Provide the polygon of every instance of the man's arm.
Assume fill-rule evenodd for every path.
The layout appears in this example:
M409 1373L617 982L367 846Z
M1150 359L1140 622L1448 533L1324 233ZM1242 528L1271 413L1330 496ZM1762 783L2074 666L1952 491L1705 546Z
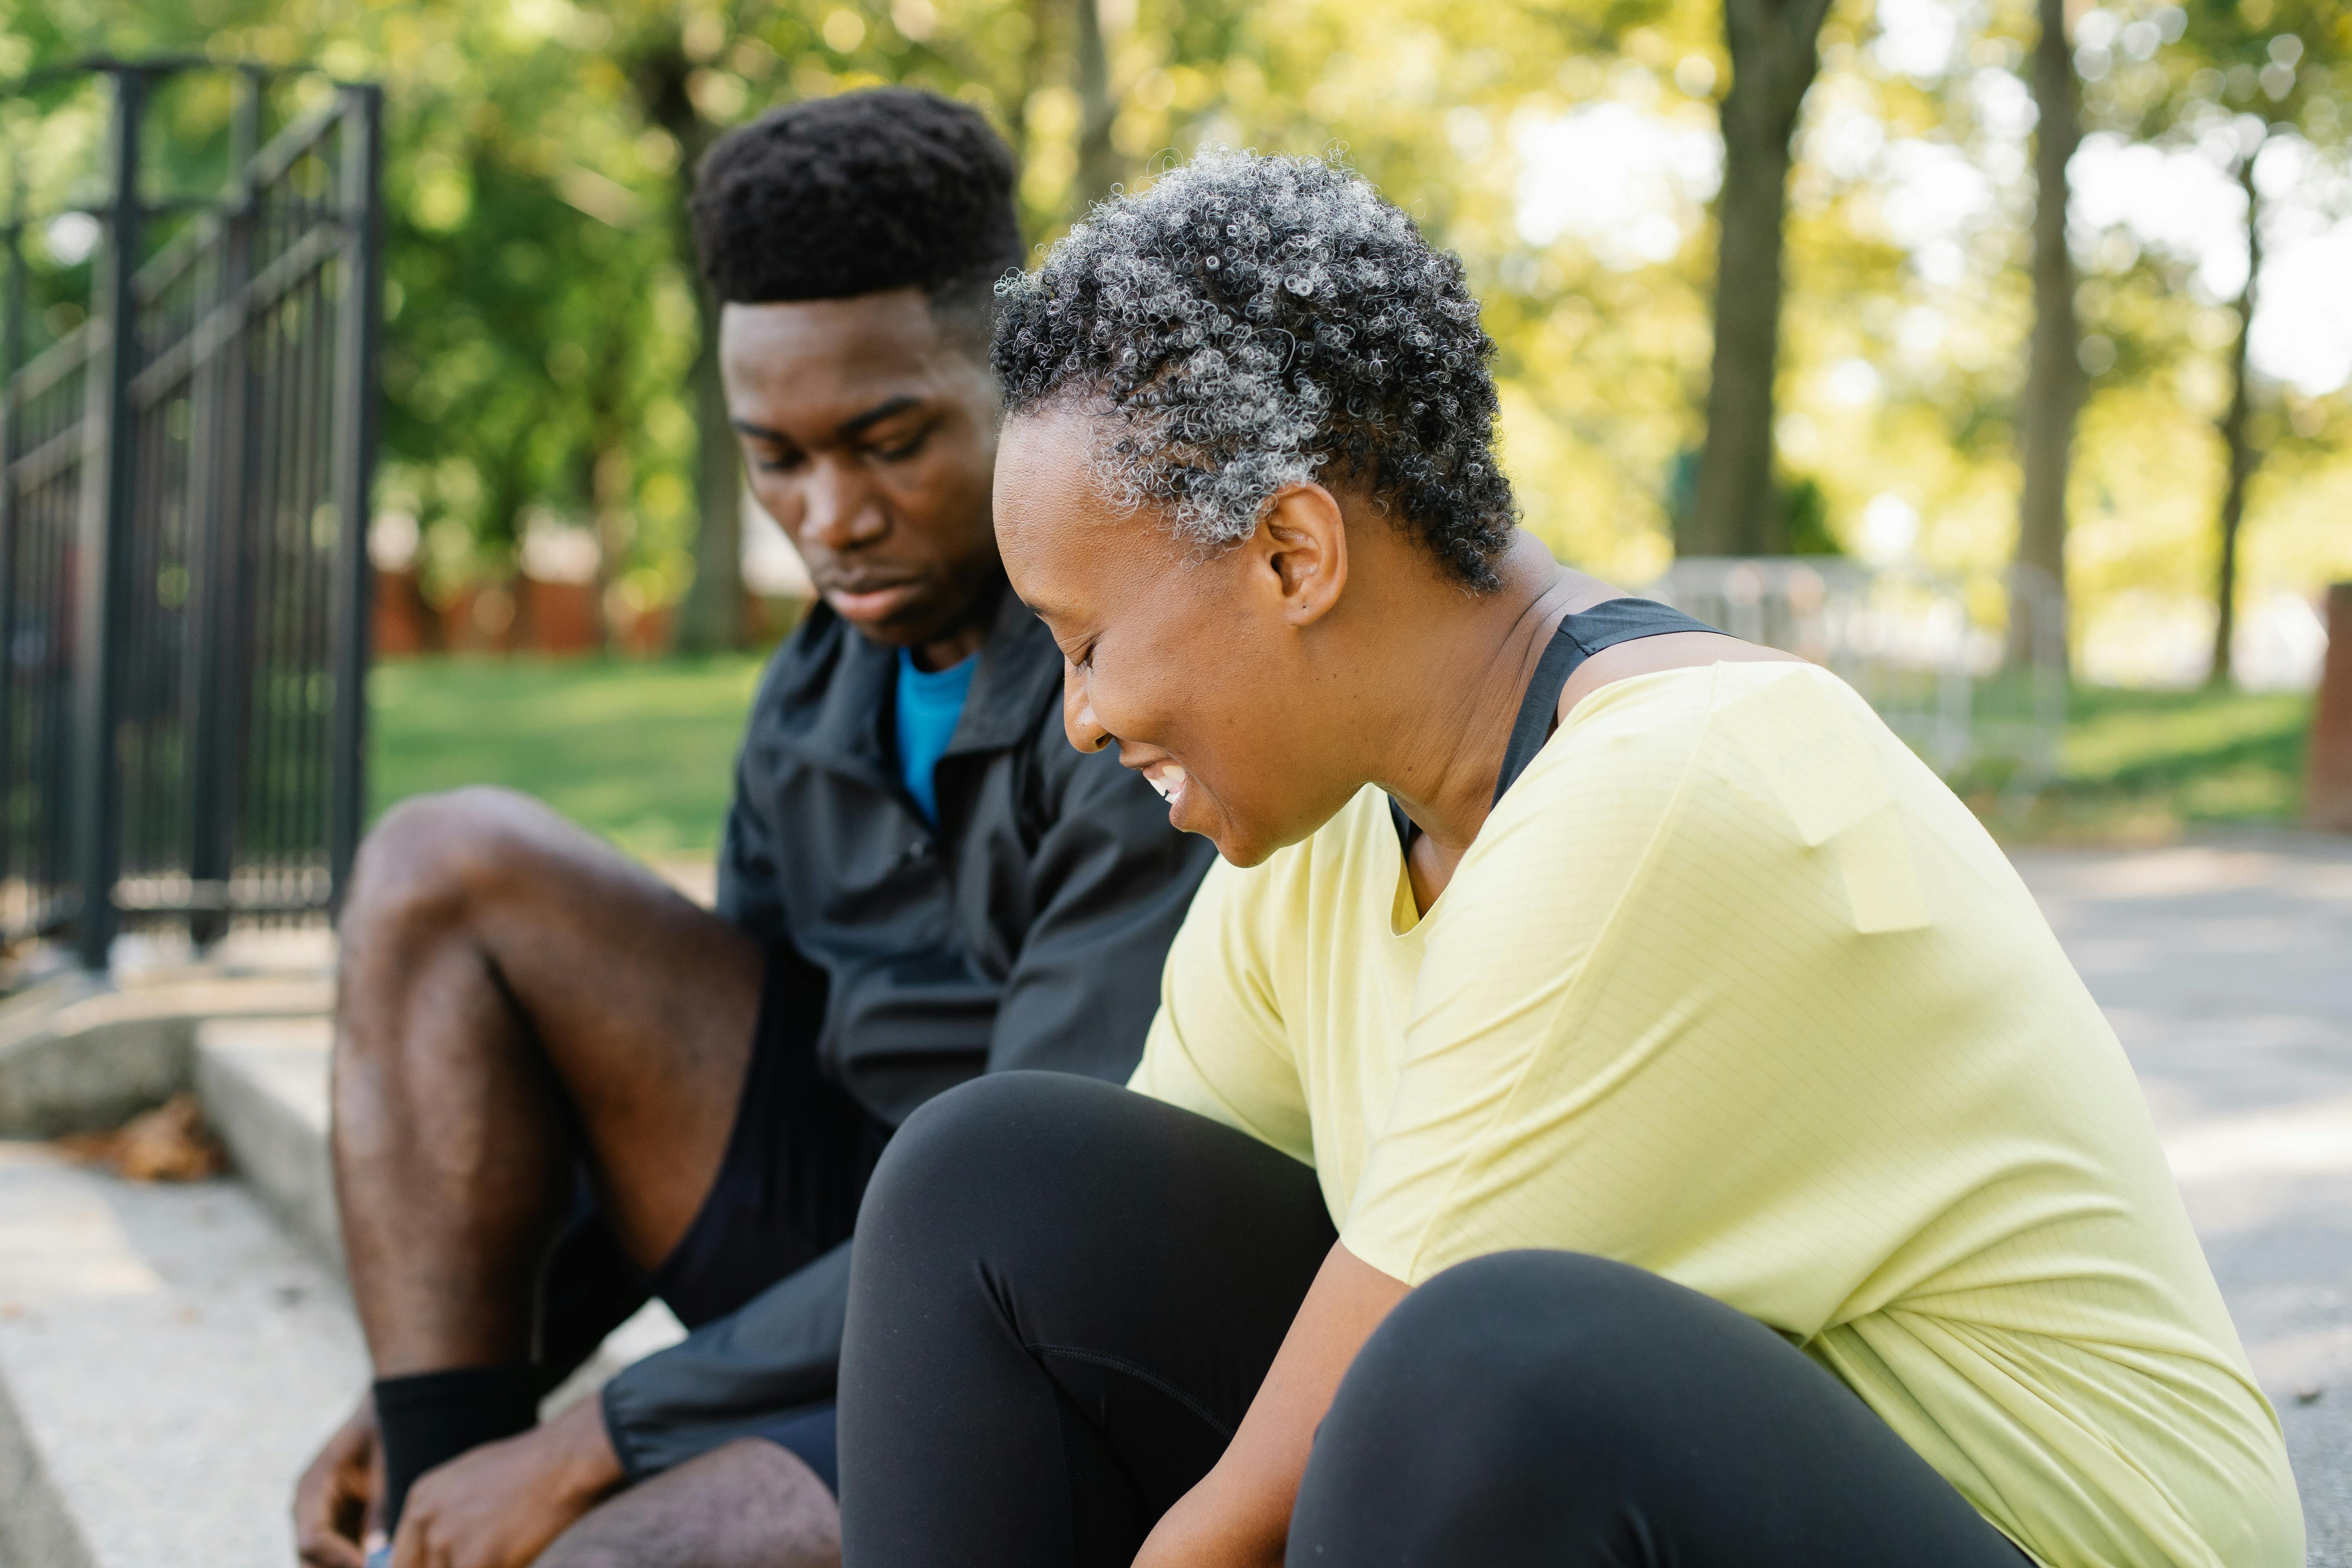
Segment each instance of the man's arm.
M667 1469L756 1429L778 1411L830 1397L835 1391L847 1296L849 1246L845 1243L774 1284L733 1313L701 1326L681 1342L626 1367L607 1383L601 1395L605 1429L624 1473L632 1483Z
M1134 1068L1159 1003L1160 976L1171 942L1215 853L1208 839L1181 833L1168 823L1167 805L1142 778L1119 765L1111 751L1083 754L1059 748L1053 812L1031 861L1032 919L1003 989L991 1037L988 1069L1045 1068L1124 1081Z
M1314 1436L1357 1352L1411 1289L1335 1244L1304 1300L1255 1399L1217 1465L1160 1519L1135 1562L1135 1568L1280 1568L1291 1514L1311 1451Z

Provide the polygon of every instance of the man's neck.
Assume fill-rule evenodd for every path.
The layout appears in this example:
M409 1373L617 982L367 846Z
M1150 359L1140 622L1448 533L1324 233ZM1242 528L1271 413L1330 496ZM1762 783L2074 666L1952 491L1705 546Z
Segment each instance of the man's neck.
M908 651L917 669L929 673L950 668L978 652L987 641L995 622L1004 585L1001 575L991 587L975 597L963 622L940 637L913 646Z

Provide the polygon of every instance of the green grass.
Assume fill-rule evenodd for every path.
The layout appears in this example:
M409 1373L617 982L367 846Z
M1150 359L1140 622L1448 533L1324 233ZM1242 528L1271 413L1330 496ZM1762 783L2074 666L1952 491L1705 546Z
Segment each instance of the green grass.
M423 659L386 663L372 676L374 810L411 795L478 782L526 791L636 853L649 857L708 855L716 846L731 785L732 760L762 660L751 655L692 661ZM2083 687L2074 691L2059 781L2029 800L2004 797L1997 788L1963 784L1963 794L2005 839L2160 841L2198 825L2288 821L2298 811L2310 701L2305 695L2137 691Z
M2025 804L1969 795L1970 802L2005 838L2159 842L2197 826L2290 822L2299 814L2311 700L2308 694L2137 690L2079 686L2073 693L2058 780Z
M538 796L566 815L643 857L708 855L717 844L731 789L733 760L764 656L662 661L432 658L386 662L371 674L371 795L375 815L406 796L472 784L499 784Z

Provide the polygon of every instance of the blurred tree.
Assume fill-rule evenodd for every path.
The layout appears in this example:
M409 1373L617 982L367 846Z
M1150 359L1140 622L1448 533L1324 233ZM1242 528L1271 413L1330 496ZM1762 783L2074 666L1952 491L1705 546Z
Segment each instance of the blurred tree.
M2111 122L2162 147L2200 153L2226 169L2243 200L2243 272L2229 310L2234 327L2223 346L2227 394L2213 426L2223 456L2211 590L2215 611L2208 680L2216 687L2231 683L2239 607L2242 544L2252 488L2279 425L2276 394L2261 384L2251 364L2252 327L2263 287L2268 210L2301 184L2333 173L2324 153L2342 152L2347 132L2336 105L2336 74L2352 62L2352 6L2341 0L2200 0L2176 23L2179 39L2143 69L2115 73L2099 104ZM2112 43L2128 42L2112 23L2085 44L2102 78L2108 76Z
M1124 174L1124 161L1113 142L1113 129L1118 108L1113 90L1100 0L1071 0L1074 20L1073 75L1079 105L1077 167L1073 194L1073 217L1110 193Z
M1687 552L1710 556L1784 552L1787 541L1774 470L1774 414L1783 291L1784 239L1792 140L1801 106L1819 69L1819 37L1829 0L1724 0L1724 30L1731 62L1731 85L1719 108L1725 155L1722 188L1717 203L1718 247L1712 370L1706 401L1706 433L1693 503L1679 542Z
M729 419L719 357L719 306L698 271L689 205L696 174L719 130L703 113L691 90L698 80L722 113L749 97L694 74L723 49L734 29L714 11L684 16L668 5L648 8L620 54L646 119L677 148L675 176L663 202L665 221L695 307L695 352L688 376L696 436L693 477L695 528L691 583L678 615L676 642L684 652L705 653L740 646L744 629L741 561L744 491L738 445Z
M1780 177L1759 183L1739 83L1770 82L1711 0L0 0L0 72L100 46L123 53L199 48L383 79L388 88L386 406L380 510L415 516L436 593L511 571L520 540L551 528L593 528L612 603L658 610L689 591L698 541L732 562L702 502L736 494L734 475L709 479L695 355L709 336L679 216L698 146L772 103L891 80L957 94L997 118L1023 158L1026 232L1048 241L1108 183L1142 179L1208 142L1345 157L1465 259L1497 345L1504 447L1528 524L1563 558L1638 584L1670 560L1670 523L1694 494L1712 375L1714 297L1734 234L1769 233L1780 272L1762 413L1749 418L1762 524L1971 580L1973 614L1996 626L2021 523L2020 426L2038 425L2017 384L2033 321L2032 212L2034 6L2017 0L1837 6L1797 50L1803 16L1741 4L1815 80L1780 126ZM2203 279L2189 252L2093 226L2078 190L2074 235L2085 402L2071 473L2068 563L2079 624L2207 593L2230 387L2235 277ZM2271 37L2296 33L2295 122L2268 134L2256 195L2295 225L2327 168L2295 174L2303 150L2341 144L2324 68L2345 51L2300 20L2319 0L2200 2L2258 35L2253 51L2226 58L2177 32L2167 0L2074 7L2085 126L2186 156L2245 108L2267 115ZM2352 571L2345 400L2249 380L2246 447L2267 456L2245 486L2248 594ZM48 212L70 196L104 121L96 93L54 102L37 149L16 135L24 107L0 104ZM218 178L229 89L193 79L163 105L187 190ZM34 225L36 333L71 329L87 277ZM1780 222L1762 230L1733 211L1732 190L1785 194ZM298 111L317 83L288 79L273 95L273 124Z
M2009 658L2015 666L2032 661L2046 631L2054 630L2057 655L2063 665L2065 656L2067 482L2083 386L2075 295L2077 283L2068 235L2068 167L2082 141L2080 90L2066 28L2065 0L2036 0L2038 32L2030 71L2037 119L2034 138L2035 203L2032 220L2033 318L2025 384L2016 422L2021 481L2009 620ZM2056 616L2056 627L2044 627L2044 616Z

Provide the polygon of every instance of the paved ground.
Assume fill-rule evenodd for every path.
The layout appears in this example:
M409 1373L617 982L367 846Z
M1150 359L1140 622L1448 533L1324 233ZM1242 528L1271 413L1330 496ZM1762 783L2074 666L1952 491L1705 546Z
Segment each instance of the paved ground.
M2265 1391L2280 1409L2305 1501L2314 1568L2352 1568L2352 839L2247 837L2143 853L2020 853L2015 859L2133 1058L2199 1230Z

